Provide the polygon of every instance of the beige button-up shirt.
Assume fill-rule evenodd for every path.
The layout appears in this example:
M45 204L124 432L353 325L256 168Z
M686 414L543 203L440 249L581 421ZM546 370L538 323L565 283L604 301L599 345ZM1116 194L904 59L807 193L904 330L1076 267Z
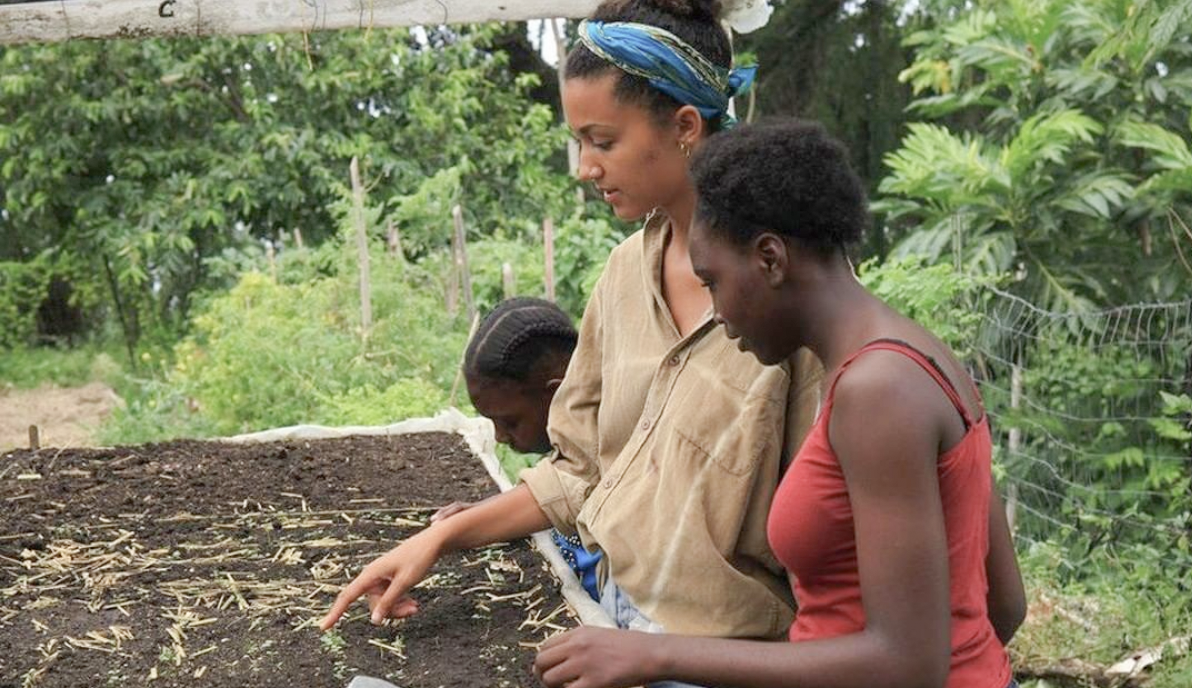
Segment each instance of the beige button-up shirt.
M578 532L587 547L603 551L603 574L611 576L645 615L668 632L725 637L775 638L784 635L794 615L788 580L766 544L766 519L784 458L793 455L814 418L822 369L806 351L784 366L765 367L738 348L710 318L685 337L681 337L661 293L662 258L670 226L656 216L613 251L584 314L577 348L551 406L548 430L556 451L520 476L554 525L565 533Z

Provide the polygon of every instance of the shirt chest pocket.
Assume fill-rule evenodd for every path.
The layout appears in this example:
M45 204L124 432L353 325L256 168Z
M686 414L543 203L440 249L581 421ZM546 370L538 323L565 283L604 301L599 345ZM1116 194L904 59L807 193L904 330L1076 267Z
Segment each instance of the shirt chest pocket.
M676 403L669 410L677 414L668 424L671 437L659 438L666 447L665 454L689 455L683 460L698 462L710 461L728 474L740 476L750 474L769 453L779 451L785 417L785 402L789 376L783 368L761 366L748 354L741 353L724 337L710 356L693 358L675 391Z

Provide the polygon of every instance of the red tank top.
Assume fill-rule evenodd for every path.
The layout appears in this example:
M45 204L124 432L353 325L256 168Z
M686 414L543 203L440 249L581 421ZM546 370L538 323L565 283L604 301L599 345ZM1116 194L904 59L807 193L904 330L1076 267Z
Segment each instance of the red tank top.
M865 624L858 569L853 519L846 482L830 442L828 430L836 383L852 362L867 351L886 350L901 353L918 363L939 384L965 420L966 434L958 444L939 456L937 469L948 545L951 611L951 666L946 688L1004 688L1012 678L1008 657L989 620L987 610L988 583L985 565L989 549L988 516L990 503L992 442L987 417L974 422L953 386L930 358L902 342L881 339L863 347L840 366L814 425L777 490L768 519L768 538L774 554L796 578L794 592L800 608L789 635L792 642L832 637L864 631Z

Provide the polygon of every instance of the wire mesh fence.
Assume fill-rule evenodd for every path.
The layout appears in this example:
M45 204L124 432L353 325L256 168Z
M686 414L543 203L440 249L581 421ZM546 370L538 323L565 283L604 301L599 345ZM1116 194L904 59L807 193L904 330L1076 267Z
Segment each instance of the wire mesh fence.
M995 431L998 463L1011 517L1019 539L1060 541L1090 547L1110 541L1148 542L1160 547L1166 539L1188 538L1192 469L1192 299L1170 303L1137 304L1091 312L1059 313L1043 310L1014 295L985 286L970 353Z

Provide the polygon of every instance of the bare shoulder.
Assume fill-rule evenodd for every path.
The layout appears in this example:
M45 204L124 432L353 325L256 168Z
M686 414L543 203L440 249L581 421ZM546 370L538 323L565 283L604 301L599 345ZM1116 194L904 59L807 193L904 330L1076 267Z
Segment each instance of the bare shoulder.
M887 350L875 350L866 352L855 360L839 377L835 384L834 397L834 408L843 407L851 411L866 409L881 410L895 414L912 410L905 408L905 403L925 400L934 384L922 371L918 363L903 354Z
M915 361L900 353L886 350L874 350L866 353L849 366L836 382L829 432L830 440L842 463L868 463L870 459L881 463L886 471L902 463L898 457L918 463L921 458L934 462L940 440L941 419L948 411L949 401L939 393L935 383Z

